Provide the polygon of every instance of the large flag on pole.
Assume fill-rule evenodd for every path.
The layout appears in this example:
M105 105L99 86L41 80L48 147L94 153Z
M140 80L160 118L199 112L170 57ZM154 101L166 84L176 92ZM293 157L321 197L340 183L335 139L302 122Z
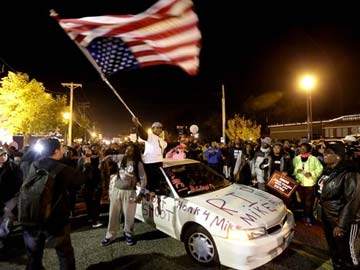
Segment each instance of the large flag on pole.
M77 19L58 19L61 26L67 33L81 48L86 50L96 63L104 75L108 76L122 70L138 68L154 65L168 64L175 65L180 67L189 74L193 75L197 74L199 66L199 56L201 44L201 34L198 27L198 18L193 9L193 4L191 0L160 0L144 12L134 15L109 15L79 18Z

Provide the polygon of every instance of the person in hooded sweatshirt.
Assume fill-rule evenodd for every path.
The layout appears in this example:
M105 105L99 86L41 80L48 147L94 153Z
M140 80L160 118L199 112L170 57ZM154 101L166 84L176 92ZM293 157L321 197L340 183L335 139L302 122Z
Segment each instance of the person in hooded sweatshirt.
M257 187L258 189L266 191L266 183L269 179L271 175L270 175L271 153L271 139L270 137L266 137L263 139L261 139L261 145L258 151L255 152L254 157L254 165L252 168L252 177L256 179Z
M318 192L320 193L321 215L323 226L334 269L359 269L359 264L355 248L355 241L358 235L360 216L360 174L355 171L350 169L346 164L345 156L346 152L343 143L339 142L335 142L327 145L324 154L324 158L325 168L318 182Z

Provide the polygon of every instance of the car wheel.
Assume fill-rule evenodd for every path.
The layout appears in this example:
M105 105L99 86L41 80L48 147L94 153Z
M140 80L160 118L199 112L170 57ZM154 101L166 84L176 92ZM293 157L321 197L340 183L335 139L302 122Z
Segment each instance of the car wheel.
M193 259L197 262L203 265L212 265L219 264L218 254L215 243L209 232L205 230L201 225L197 225L189 228L186 232L184 236L184 243L187 254Z

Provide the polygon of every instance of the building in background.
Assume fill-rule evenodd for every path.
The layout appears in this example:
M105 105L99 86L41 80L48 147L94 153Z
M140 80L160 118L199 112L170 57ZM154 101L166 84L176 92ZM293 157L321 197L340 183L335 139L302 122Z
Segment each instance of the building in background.
M360 133L360 114L356 114L352 115L347 115L332 119L328 120L314 121L312 123L312 138L315 139L323 138L325 139L338 138L342 138L350 134L355 134ZM307 137L307 121L302 123L293 123L285 124L269 125L270 137L273 139L282 139L297 140L301 138Z

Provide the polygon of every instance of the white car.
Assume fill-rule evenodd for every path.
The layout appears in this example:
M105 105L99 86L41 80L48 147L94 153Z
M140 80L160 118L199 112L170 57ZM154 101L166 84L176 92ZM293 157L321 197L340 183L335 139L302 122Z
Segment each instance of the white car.
M233 184L205 165L197 161L188 159L180 160L174 160L166 159L161 170L164 177L161 181L161 187L160 196L150 192L137 207L136 214L137 219L153 225L159 230L178 240L183 241L187 252L194 260L203 265L214 265L218 264L237 269L253 269L267 263L283 252L293 238L295 222L292 212L288 210L282 200L266 192L247 186L239 184Z

